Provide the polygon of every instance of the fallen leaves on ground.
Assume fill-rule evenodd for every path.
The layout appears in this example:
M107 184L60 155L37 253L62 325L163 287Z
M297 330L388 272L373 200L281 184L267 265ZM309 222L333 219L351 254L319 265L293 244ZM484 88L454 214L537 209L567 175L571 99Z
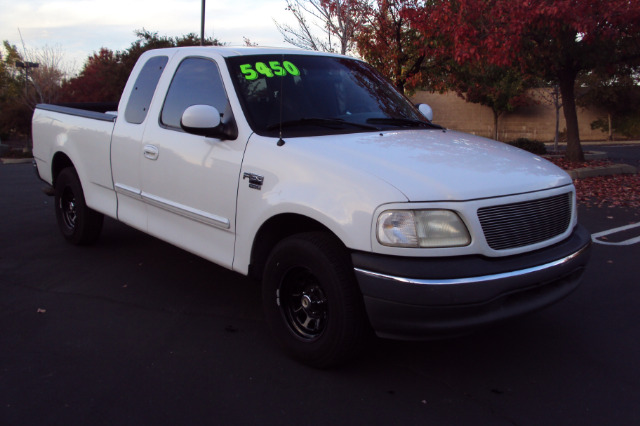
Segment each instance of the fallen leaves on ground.
M551 162L565 170L573 170L581 168L593 168L610 166L615 164L608 160L593 160L581 162L571 162L563 158L546 158Z
M587 207L620 207L625 208L640 209L640 174L626 175L616 175L579 179L574 180L578 202ZM565 170L571 170L588 167L593 168L614 165L610 160L596 160L581 162L570 162L563 158L551 158L548 160Z
M578 202L588 207L619 207L636 209L640 209L640 175L637 174L633 175L620 175L604 176L574 180Z

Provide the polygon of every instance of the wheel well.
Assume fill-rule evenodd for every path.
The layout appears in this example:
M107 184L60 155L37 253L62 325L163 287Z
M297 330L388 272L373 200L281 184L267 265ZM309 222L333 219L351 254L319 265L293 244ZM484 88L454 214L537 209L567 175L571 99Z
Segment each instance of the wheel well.
M261 280L262 276L263 270L270 252L278 242L292 235L307 232L319 231L328 233L341 243L338 237L330 230L325 226L313 219L297 214L281 214L270 219L262 225L255 237L251 255L251 261L249 267L249 276L255 279Z
M59 152L54 155L52 163L52 178L53 182L52 183L55 188L55 183L60 172L64 169L68 167L74 167L72 162L66 154Z

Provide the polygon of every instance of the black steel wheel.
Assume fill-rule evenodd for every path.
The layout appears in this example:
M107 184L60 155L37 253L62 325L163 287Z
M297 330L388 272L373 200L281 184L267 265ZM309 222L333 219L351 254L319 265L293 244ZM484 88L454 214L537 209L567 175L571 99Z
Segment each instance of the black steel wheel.
M74 168L70 167L62 170L58 176L55 183L54 196L55 211L59 229L66 240L73 244L80 245L91 244L97 240L101 232L103 221L103 215L93 210L86 206L84 195L80 181Z
M347 250L331 235L319 232L294 235L285 239L275 246L266 263L263 280L263 301L266 319L276 339L293 357L310 366L324 368L340 364L354 357L364 346L368 325L361 295L354 276Z
M284 276L276 296L277 302L290 329L298 338L305 340L313 340L319 338L327 327L328 307L328 301L317 278L309 269L302 267L294 267Z

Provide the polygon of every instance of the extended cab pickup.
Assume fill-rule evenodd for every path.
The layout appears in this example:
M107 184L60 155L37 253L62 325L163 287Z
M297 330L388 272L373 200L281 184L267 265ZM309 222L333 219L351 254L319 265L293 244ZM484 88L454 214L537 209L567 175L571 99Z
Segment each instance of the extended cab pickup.
M329 366L354 355L371 328L381 337L415 339L454 334L542 308L566 296L577 287L589 256L590 236L577 222L575 189L569 176L542 158L498 142L441 128L433 123L428 105L414 106L366 63L344 56L287 49L203 47L153 50L143 54L134 68L115 112L94 112L52 105L38 105L33 118L34 155L39 176L53 187L58 225L64 237L73 244L88 244L98 239L104 214L232 270L262 279L265 316L276 339L295 357L313 366Z

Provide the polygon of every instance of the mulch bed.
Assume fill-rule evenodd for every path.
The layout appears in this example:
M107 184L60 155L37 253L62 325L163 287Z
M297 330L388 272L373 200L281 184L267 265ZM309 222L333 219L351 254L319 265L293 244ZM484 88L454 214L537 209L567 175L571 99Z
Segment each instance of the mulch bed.
M636 209L640 209L640 174L631 175L627 174L625 175L616 175L579 179L574 180L578 202L587 207L618 207ZM549 161L566 170L571 170L588 167L602 167L615 164L608 160L596 160L581 162L570 162L563 158L549 158Z

